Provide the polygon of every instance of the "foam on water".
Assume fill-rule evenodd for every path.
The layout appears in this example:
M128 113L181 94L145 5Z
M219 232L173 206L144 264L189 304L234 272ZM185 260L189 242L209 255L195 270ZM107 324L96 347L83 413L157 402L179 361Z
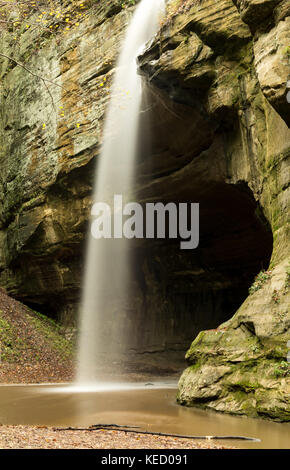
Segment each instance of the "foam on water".
M77 383L62 385L55 384L52 386L46 386L41 389L41 391L52 393L89 393L122 391L137 390L162 389L177 389L177 383L173 381L155 382L104 382L100 381L95 383L91 382L79 384Z

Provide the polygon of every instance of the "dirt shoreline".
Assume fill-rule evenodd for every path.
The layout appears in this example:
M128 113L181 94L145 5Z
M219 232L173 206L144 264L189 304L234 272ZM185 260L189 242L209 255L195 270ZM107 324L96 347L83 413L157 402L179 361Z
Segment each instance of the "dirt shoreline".
M71 430L61 430L51 427L42 426L6 425L0 425L0 449L229 449L235 447L228 447L216 444L209 441L197 441L190 439L159 436L151 435L141 435L137 433L128 433L119 431L105 430L94 430L96 431L84 430L79 431Z

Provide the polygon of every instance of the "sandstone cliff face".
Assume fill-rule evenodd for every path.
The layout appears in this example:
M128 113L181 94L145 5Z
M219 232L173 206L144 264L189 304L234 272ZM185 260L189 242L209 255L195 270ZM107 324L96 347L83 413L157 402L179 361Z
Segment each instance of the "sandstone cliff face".
M286 84L289 74L289 61L287 43L289 39L289 9L284 2L233 2L225 0L218 3L206 0L202 2L188 2L180 13L163 27L160 49L155 42L141 60L141 67L155 86L163 89L172 100L192 106L206 116L212 132L207 139L208 149L197 153L184 169L167 178L171 187L190 185L192 195L203 181L203 188L209 188L217 182L238 188L241 183L246 183L270 225L273 236L273 249L269 273L261 274L250 290L251 294L231 319L214 330L202 331L193 342L186 356L189 366L180 378L178 400L180 404L195 405L226 412L289 420L289 365L286 361L289 335L289 131L289 105L286 100ZM242 260L235 262L247 264L254 260L256 249L252 251L253 243L248 240ZM228 248L220 241L219 247L222 251L223 263L227 263ZM199 131L206 133L206 127L199 117ZM267 244L266 238L256 234L261 244ZM236 200L236 210L241 211L243 205ZM236 247L229 256L237 256ZM227 191L226 187L220 186L220 191ZM203 204L202 189L199 193ZM248 235L252 229L247 225ZM245 265L241 271L245 274ZM215 205L213 196L211 203Z
M287 1L272 0L170 1L171 12L163 22L159 34L139 60L146 90L143 116L152 133L150 147L140 138L142 149L136 173L136 191L141 202L156 200L201 202L200 247L192 253L180 251L177 243L136 244L135 251L134 307L128 310L128 320L134 315L131 349L143 353L163 352L168 359L173 352L185 350L198 333L187 354L189 365L180 380L178 400L181 404L203 406L220 411L289 420L289 371L286 360L289 331L289 128L289 106L286 100L286 88L289 71L289 5ZM20 39L15 48L15 30L1 32L1 52L23 64L38 76L34 76L8 58L1 57L1 123L0 282L11 294L68 324L73 321L79 300L85 236L88 221L94 172L102 138L102 126L115 59L133 8L130 2L104 1L96 2L62 2L63 21L48 13L45 27L27 28L23 24ZM269 269L273 270L247 299L248 289L259 271ZM31 11L28 22L35 23L40 13ZM74 24L68 31L65 17ZM57 83L43 82L39 76Z
M111 75L112 63L115 59L131 12L122 8L121 2L99 2L91 7L83 2L61 2L50 17L48 10L39 26L34 27L39 16L37 9L26 22L32 26L28 30L23 23L17 47L13 43L16 31L1 33L1 51L22 63L34 73L56 83L44 82L38 77L32 75L9 59L1 59L2 92L1 97L1 283L11 294L36 304L47 304L47 311L53 310L69 321L71 304L77 300L82 270L83 243L89 212L95 167L90 162L98 153L101 140L103 116L108 97ZM63 14L59 19L58 11ZM66 18L73 24L65 22Z

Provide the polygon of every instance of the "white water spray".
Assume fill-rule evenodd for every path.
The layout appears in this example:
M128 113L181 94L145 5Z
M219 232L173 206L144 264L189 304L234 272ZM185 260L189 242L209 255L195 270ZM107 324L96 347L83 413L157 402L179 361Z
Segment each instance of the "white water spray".
M76 382L80 385L91 385L102 380L101 368L105 356L106 360L113 353L117 353L126 347L126 337L129 333L127 326L128 307L131 301L128 288L130 278L129 255L129 241L123 238L118 239L113 239L95 239L89 234L85 271L84 285L79 324L78 364ZM127 31L124 43L117 66L115 77L111 92L111 98L105 124L104 135L104 142L97 169L94 202L105 202L112 205L114 194L122 194L124 201L130 197L136 157L140 110L142 94L141 78L138 74L136 59L146 44L157 32L161 15L164 10L165 0L142 0L136 9Z

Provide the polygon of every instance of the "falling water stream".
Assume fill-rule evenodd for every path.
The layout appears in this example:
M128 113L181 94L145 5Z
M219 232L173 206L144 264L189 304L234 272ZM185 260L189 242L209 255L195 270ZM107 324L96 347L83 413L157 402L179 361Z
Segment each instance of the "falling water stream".
M126 337L129 333L127 326L128 305L130 304L129 282L130 278L129 257L129 241L123 238L121 233L115 228L114 239L95 239L89 233L85 270L83 296L80 315L78 354L78 362L76 382L83 385L103 381L100 371L105 357L107 361L110 356L126 349ZM136 9L127 31L117 66L105 123L104 141L98 164L95 180L94 202L104 202L113 207L114 195L122 195L124 202L130 197L136 157L140 110L142 95L142 82L137 70L137 57L147 43L157 33L160 18L165 6L165 0L142 0Z

